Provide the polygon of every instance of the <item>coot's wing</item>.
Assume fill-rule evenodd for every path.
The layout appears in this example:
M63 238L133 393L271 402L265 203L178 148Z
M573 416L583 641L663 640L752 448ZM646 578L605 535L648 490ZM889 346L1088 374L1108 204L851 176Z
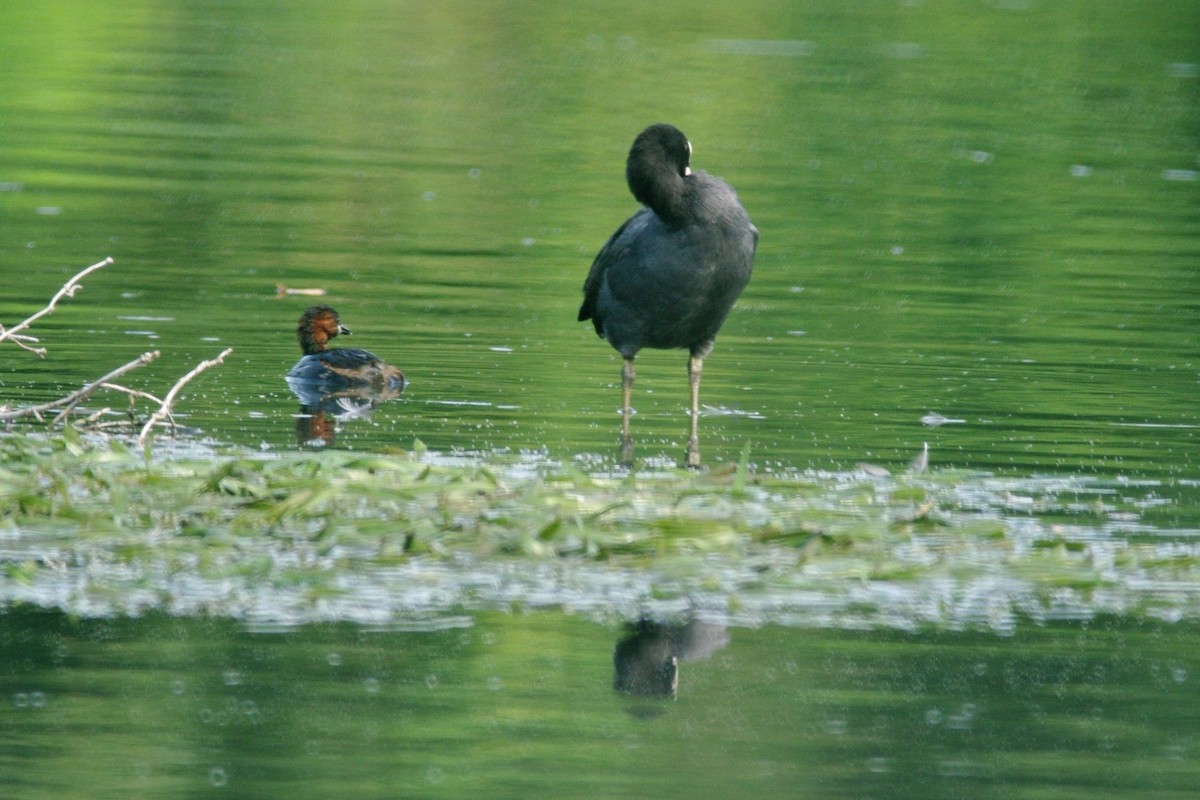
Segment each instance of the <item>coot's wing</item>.
M643 208L624 222L609 238L594 260L584 284L584 299L579 311L578 321L592 319L598 334L602 333L602 320L595 318L596 304L604 276L610 266L620 260L629 248L629 240L621 238L635 221L652 213L649 209Z

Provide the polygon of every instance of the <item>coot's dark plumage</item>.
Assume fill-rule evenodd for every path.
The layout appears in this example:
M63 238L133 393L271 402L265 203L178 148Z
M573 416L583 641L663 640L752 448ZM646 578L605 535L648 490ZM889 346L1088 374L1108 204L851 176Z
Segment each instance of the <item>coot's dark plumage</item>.
M351 331L341 324L337 312L329 306L321 304L305 309L299 321L297 333L303 356L288 373L289 383L300 382L319 385L322 390L327 391L355 387L372 387L395 392L401 392L407 383L400 369L384 362L371 352L355 348L327 348L328 341L340 334L350 335Z
M624 358L621 449L622 462L631 463L630 400L634 376L633 359L642 348L687 348L690 353L691 425L686 464L692 468L700 464L698 440L699 386L702 365L725 318L749 279L759 234L728 183L701 171L690 171L691 146L684 134L672 125L658 124L645 129L634 141L627 160L626 178L633 195L645 206L625 222L607 241L590 267L578 320L591 319L598 334L607 340Z

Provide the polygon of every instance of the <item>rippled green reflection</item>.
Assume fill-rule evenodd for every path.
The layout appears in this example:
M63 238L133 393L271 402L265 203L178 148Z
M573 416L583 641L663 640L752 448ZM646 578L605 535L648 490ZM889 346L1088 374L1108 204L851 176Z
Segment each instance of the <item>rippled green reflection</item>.
M642 797L658 795L751 798L767 796L844 797L1191 797L1198 778L1193 702L1199 670L1192 627L1104 618L1091 625L1023 626L1015 636L843 632L772 627L730 630L727 643L701 660L681 662L677 699L631 697L613 691L613 650L623 631L570 616L487 614L443 630L370 630L343 625L248 631L235 623L154 615L134 621L81 621L26 610L0 617L0 652L10 667L0 679L0 755L7 795L18 799L144 795L338 797Z
M0 264L13 279L0 304L4 320L23 318L79 267L111 253L118 263L39 328L52 352L44 363L10 353L1 376L5 399L38 399L67 390L152 346L165 354L142 378L153 389L230 344L234 361L189 391L186 420L219 440L287 449L298 407L280 379L297 354L291 332L306 297L276 298L276 286L325 289L364 346L401 365L413 382L406 398L343 432L342 445L373 450L421 439L433 448L545 450L560 459L614 451L619 360L573 316L590 258L634 205L623 183L623 158L633 134L649 121L672 120L693 139L696 164L733 182L763 234L755 275L706 369L706 451L714 462L734 460L747 440L761 465L845 467L863 459L903 464L928 439L934 465L1149 476L1194 476L1197 426L1198 237L1195 4L882 3L663 6L619 13L605 6L550 8L515 1L476 9L457 3L222 5L25 6L4 8L0 145ZM639 361L638 427L642 455L679 457L686 421L683 353L648 353ZM931 430L919 421L930 410L965 422Z
M160 394L198 361L233 346L225 365L192 383L177 407L180 421L218 442L276 452L295 449L297 401L282 380L298 353L291 331L308 295L277 295L277 286L324 290L361 345L402 368L412 383L403 396L339 427L338 446L365 451L428 449L601 466L616 453L619 358L574 317L586 268L605 238L634 208L621 174L631 136L656 120L678 124L695 144L694 164L731 182L762 233L755 274L705 367L704 455L715 468L736 461L748 443L755 475L813 468L844 472L863 461L899 470L928 442L933 477L950 467L1104 484L1153 523L1122 516L1115 537L1193 538L1200 340L1199 8L1196 3L967 1L565 3L180 3L140 1L0 4L0 324L24 320L79 269L111 254L116 260L36 328L48 359L6 348L0 366L0 404L53 399L153 348L164 355L130 382ZM676 701L614 694L612 654L622 633L618 616L490 611L429 632L318 624L262 630L205 614L88 620L14 605L0 615L0 791L17 799L126 796L449 797L1190 797L1196 793L1195 624L1116 616L1075 623L1018 619L1005 636L973 631L826 630L768 625L729 629L729 644L703 661L681 663ZM684 446L684 354L648 353L638 360L638 451L658 465L680 459ZM58 563L18 548L0 580L18 581ZM122 607L81 589L51 606ZM1045 540L1071 557L1082 552L1070 526ZM135 585L140 577L104 550L95 557ZM0 520L0 545L21 532Z

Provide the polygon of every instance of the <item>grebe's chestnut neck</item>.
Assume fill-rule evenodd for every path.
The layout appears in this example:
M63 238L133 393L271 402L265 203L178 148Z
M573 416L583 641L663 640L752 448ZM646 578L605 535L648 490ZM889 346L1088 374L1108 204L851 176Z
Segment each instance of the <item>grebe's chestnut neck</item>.
M329 305L319 304L306 309L300 317L297 333L302 352L307 356L326 351L329 340L340 334L350 335L351 331L340 323L338 313Z

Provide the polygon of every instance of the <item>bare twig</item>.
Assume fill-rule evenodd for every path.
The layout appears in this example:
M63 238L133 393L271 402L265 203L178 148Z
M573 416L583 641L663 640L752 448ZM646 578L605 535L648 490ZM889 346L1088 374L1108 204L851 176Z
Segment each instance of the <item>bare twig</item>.
M8 340L19 347L23 349L36 354L40 357L44 357L47 349L43 348L30 346L25 342L35 342L39 341L36 337L20 334L12 335L8 335L3 326L0 324L0 340Z
M40 421L42 413L53 410L65 405L67 408L55 418L54 425L72 408L103 385L113 379L131 370L146 365L160 356L159 351L148 351L132 361L114 370L65 397L51 402L35 406L0 411L0 420L12 420L27 416L36 416Z
M138 439L138 447L144 447L150 432L154 426L170 415L172 405L183 386L200 373L209 368L223 363L224 358L232 352L234 348L225 348L216 358L200 362L197 366L178 381L167 394L163 400L159 409L153 413L140 432Z
M94 425L103 417L111 412L110 407L104 407L85 418L82 423L86 426Z
M161 405L163 401L159 398L151 393L135 389L112 383L103 383L102 388L127 394L132 398L140 398L149 400L158 405Z
M288 287L281 283L277 283L277 298L280 298L291 295L314 296L322 296L328 293L322 288L296 288Z
M65 399L57 402L61 403L65 400L66 405L51 422L51 428L64 421L73 408L89 396L96 390L110 385L111 380L131 370L149 363L159 357L161 351L148 351L133 361L107 374Z
M25 334L6 334L4 326L0 324L0 335L4 338L11 338L13 342L19 344L22 342L36 342L40 341L36 336ZM26 348L31 350L34 348Z
M7 329L0 325L0 341L11 340L17 345L42 357L46 354L46 348L33 348L23 343L20 337L14 337L16 333L27 328L40 318L52 312L59 300L64 297L73 297L75 292L80 286L79 281L93 272L114 263L113 257L108 257L103 260L81 271L71 278L54 296L46 307L13 327Z

